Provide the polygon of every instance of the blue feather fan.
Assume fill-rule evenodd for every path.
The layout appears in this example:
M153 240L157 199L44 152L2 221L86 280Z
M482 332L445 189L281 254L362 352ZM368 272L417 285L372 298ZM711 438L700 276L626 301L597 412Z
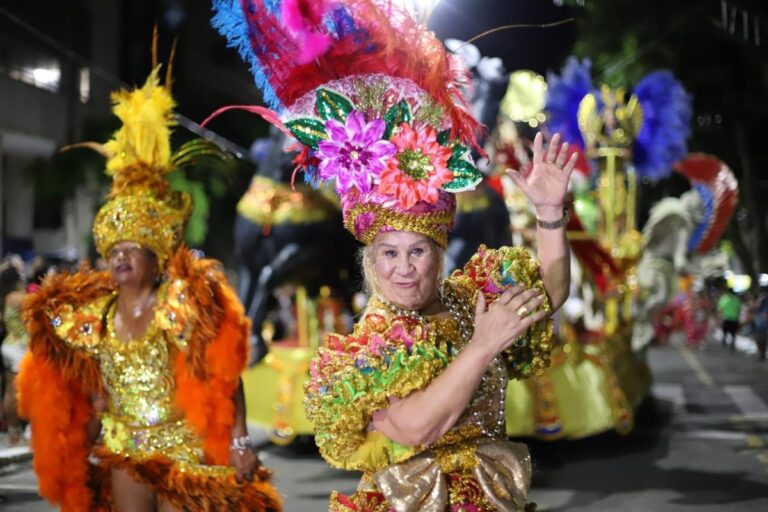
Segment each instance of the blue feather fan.
M686 141L690 134L691 99L682 86L669 71L657 71L649 74L638 83L633 91L642 106L643 114L643 124L635 142L634 153L634 161L638 175L656 181L670 175L675 162L686 156L688 151Z
M578 125L577 115L580 102L589 92L595 92L590 73L591 63L588 59L580 63L576 57L569 57L560 76L550 72L547 79L548 87L545 109L548 114L547 125L552 133L560 133L564 140L572 144L577 144L581 148L585 147L584 141Z

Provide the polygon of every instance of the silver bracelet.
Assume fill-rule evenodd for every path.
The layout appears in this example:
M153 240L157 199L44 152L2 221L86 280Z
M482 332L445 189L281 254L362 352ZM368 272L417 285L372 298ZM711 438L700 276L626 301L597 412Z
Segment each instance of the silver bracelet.
M540 219L536 216L536 222L538 227L545 229L557 229L565 226L568 222L569 218L567 210L564 210L561 218L555 221L545 221Z
M242 455L246 450L250 448L251 441L249 436L245 435L247 436L243 436L232 438L230 448L230 450L236 450Z

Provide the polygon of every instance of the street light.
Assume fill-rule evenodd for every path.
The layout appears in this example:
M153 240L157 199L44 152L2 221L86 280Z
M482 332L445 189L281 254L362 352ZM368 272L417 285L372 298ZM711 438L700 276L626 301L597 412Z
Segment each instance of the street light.
M396 0L406 8L416 12L424 23L426 23L440 0Z
M417 9L423 12L426 11L430 11L434 9L440 0L414 0L414 2L417 6Z

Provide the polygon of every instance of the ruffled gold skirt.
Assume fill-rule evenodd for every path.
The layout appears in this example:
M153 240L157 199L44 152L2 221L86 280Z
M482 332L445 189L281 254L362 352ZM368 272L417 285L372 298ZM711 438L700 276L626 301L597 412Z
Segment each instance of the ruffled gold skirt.
M388 466L378 471L365 474L356 492L350 496L335 492L331 494L329 512L453 512L458 510L468 512L516 512L526 510L534 510L535 506L526 502L531 476L531 462L526 445L488 438L472 439L462 444L421 453L404 462Z

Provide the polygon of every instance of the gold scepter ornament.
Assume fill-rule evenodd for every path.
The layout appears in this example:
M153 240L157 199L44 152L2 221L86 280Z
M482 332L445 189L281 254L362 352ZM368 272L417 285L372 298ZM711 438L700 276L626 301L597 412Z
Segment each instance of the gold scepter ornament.
M587 157L595 160L598 168L597 189L598 200L603 214L599 232L602 245L620 265L624 270L624 282L618 285L615 293L608 296L605 305L605 332L609 336L616 332L619 322L619 302L623 303L621 319L628 322L631 318L632 298L637 285L636 268L642 245L642 236L636 225L637 185L637 174L631 164L633 144L643 125L643 110L636 95L627 95L623 88L612 89L603 84L599 93L589 93L581 100L578 110L578 124L584 138Z

